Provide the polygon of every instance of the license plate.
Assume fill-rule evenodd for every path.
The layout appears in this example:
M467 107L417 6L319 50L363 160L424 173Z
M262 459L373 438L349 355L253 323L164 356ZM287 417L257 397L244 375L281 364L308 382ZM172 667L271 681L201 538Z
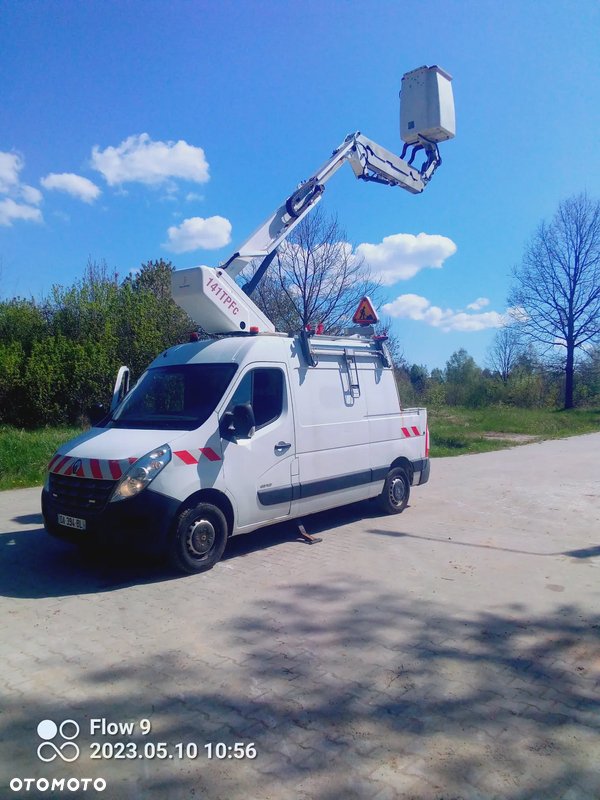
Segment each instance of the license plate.
M59 524L71 528L82 530L86 530L86 521L82 519L64 515L58 514L58 520Z

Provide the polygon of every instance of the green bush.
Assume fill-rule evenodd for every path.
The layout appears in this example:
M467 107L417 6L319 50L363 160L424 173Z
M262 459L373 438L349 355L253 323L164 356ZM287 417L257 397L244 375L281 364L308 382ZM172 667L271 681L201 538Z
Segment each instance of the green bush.
M39 305L34 302L17 299L0 303L0 421L27 428L48 425L81 424L90 405L95 402L109 403L116 374L122 364L129 365L134 380L161 351L187 340L190 331L197 327L171 299L170 288L172 263L161 261L145 263L137 275L120 283L115 273L111 274L105 264L88 263L83 278L69 287L54 286L49 298Z

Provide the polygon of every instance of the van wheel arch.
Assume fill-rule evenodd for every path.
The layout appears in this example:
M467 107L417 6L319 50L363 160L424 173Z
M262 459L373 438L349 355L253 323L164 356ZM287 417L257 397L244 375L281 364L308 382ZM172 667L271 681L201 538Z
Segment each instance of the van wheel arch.
M225 517L227 523L228 533L228 538L231 537L234 525L234 511L230 500L225 494L215 489L201 489L189 496L181 505L177 511L174 518L177 519L182 512L188 508L194 507L200 503L210 503L218 507Z
M401 468L405 471L408 478L410 484L412 485L414 470L413 465L411 461L404 457L399 457L392 463L390 467L390 471L396 468Z

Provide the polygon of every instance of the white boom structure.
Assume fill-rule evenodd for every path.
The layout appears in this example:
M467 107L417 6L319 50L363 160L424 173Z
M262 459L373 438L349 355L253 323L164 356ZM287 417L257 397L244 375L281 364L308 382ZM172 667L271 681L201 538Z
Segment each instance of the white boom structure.
M220 265L234 279L252 259L268 256L285 239L294 228L316 205L321 199L327 182L347 160L350 164L356 177L363 180L369 180L403 188L412 193L421 193L440 161L436 145L428 142L423 144L431 149L426 168L422 173L397 156L358 133L348 135L325 163L306 181L300 184L294 193L245 240L236 252Z
M208 333L257 332L274 332L274 326L251 300L249 296L268 267L280 244L321 199L327 182L347 160L358 179L400 187L414 194L422 192L441 162L437 142L454 137L454 106L449 75L438 67L422 67L403 76L403 91L407 96L401 108L401 134L405 143L401 158L357 132L348 135L327 161L307 180L301 183L280 207L263 222L217 270L207 267L195 267L173 273L172 292L174 300ZM262 258L263 262L249 283L242 290L233 279L255 258ZM425 150L426 160L419 170L411 164L418 150ZM409 145L414 147L408 162L403 158Z

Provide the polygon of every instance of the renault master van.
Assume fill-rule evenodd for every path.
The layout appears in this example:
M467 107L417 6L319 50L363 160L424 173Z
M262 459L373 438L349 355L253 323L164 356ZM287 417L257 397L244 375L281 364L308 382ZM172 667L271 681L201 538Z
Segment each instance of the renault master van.
M382 343L368 336L340 337L262 333L239 335L175 346L158 357L110 414L85 433L62 446L50 462L41 499L45 526L52 536L86 546L107 545L118 548L131 545L165 555L177 569L191 574L208 570L221 558L229 537L265 526L369 498L377 498L383 511L394 515L406 509L411 486L424 485L430 474L426 409L401 409L394 375Z

